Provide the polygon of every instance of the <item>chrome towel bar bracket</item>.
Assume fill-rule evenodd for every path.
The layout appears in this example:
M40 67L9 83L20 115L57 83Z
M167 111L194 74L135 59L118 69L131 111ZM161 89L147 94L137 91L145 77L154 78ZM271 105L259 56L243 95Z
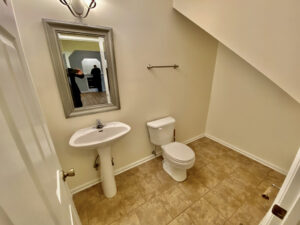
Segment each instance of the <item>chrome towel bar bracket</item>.
M157 66L153 66L149 64L148 66L147 64L147 69L149 70L153 68L172 68L176 69L180 66L176 64L172 65L167 65Z

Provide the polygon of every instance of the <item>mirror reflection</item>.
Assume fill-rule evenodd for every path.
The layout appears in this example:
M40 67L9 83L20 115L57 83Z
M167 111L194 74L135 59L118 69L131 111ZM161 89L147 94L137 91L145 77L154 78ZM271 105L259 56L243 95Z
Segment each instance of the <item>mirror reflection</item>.
M73 103L75 108L85 107L102 104L111 104L107 64L105 57L104 38L70 34L65 34L59 33L58 35L62 57L68 80L70 91L72 95Z

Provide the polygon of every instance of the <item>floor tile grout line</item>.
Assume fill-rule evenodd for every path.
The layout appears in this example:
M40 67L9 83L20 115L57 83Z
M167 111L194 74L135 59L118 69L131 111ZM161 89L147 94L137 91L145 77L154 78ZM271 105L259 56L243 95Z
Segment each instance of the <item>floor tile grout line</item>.
M218 213L219 212L219 214L224 220L225 222L226 220L227 219L218 211L220 210L218 210L208 201L203 197L203 201L204 199L213 209L214 207L214 211L215 209Z
M200 201L203 196L201 198L195 201L188 207L179 214L172 220L168 223L165 225L168 225L174 221L176 219L183 214L190 208L199 201Z
M208 189L208 191L204 193L201 197L193 202L191 202L193 203L189 206L179 214L172 220L167 224L167 225L171 223L172 222L186 211L191 207L197 202L201 200L207 193L211 191L211 189L202 183L200 181L201 185L202 185ZM184 196L187 196L184 192L180 186L177 187L186 195Z
M222 213L216 208L208 201L205 199L205 195L207 195L208 191L203 197L218 213L222 216ZM230 217L241 207L239 206L237 210L234 212L233 213ZM214 187L218 187L216 186L221 185L222 182L217 185ZM226 217L223 216L225 220L227 220ZM215 194L213 190L210 191L214 193L212 194ZM236 200L237 200L235 196L233 196ZM242 206L244 203L243 201L243 203Z
M237 213L239 209L243 207L247 202L243 202L243 203L230 217L224 222L227 222Z

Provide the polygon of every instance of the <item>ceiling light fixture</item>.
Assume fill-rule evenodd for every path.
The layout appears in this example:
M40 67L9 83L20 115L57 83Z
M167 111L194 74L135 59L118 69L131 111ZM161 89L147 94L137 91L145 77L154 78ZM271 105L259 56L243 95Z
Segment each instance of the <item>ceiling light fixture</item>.
M67 6L72 14L74 16L80 18L86 18L88 15L91 9L95 8L96 6L96 1L94 0L59 0L62 4ZM86 11L85 13L83 12Z

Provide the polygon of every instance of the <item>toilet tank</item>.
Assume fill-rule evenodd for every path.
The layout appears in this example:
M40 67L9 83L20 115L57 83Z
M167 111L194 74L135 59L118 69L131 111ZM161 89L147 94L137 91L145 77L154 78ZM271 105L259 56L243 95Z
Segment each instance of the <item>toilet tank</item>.
M157 120L148 122L147 125L149 131L150 139L151 143L152 143L159 146L167 144L173 142L174 138L175 119L172 117L167 117Z

